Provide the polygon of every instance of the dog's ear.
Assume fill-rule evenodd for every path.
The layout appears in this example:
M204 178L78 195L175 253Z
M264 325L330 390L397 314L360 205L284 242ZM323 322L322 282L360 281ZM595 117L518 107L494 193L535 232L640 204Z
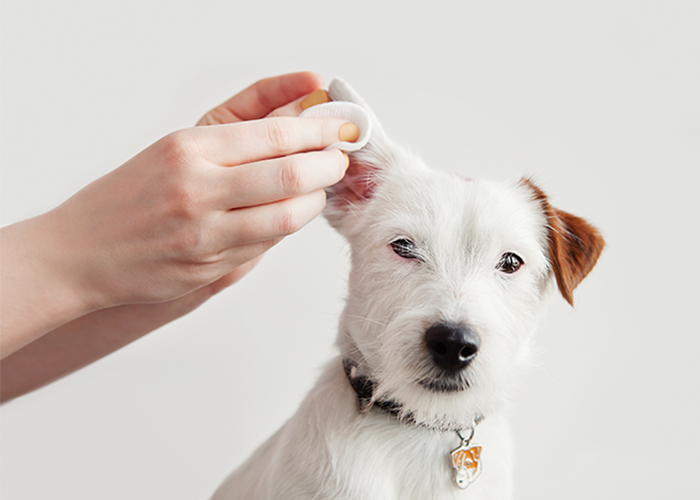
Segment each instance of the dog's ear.
M550 264L560 292L569 304L573 306L573 291L594 267L605 245L604 241L598 230L583 219L551 206L545 194L528 179L523 179L522 183L532 190L534 199L539 203L546 217L548 238Z
M357 151L349 153L350 163L344 178L337 184L327 189L327 206L323 214L334 228L342 232L346 221L358 217L358 212L372 196L383 175L393 166L400 163L400 158L406 153L391 142L388 138L373 112L361 97L346 83L339 79L334 79L329 86L329 95L333 101L352 102L364 108L370 116L372 121L372 133L367 145Z

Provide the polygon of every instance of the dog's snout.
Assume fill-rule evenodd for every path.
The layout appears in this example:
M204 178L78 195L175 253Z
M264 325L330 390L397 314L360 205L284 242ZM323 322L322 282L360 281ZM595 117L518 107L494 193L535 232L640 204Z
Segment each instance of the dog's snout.
M446 371L454 373L465 368L474 358L480 346L480 339L474 330L467 326L458 324L440 323L432 326L426 331L425 338L426 346L434 362Z

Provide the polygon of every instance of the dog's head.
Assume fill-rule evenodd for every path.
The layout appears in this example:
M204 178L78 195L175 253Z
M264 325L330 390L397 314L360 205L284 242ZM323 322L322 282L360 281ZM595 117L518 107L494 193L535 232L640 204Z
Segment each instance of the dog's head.
M374 120L372 138L366 147L350 155L350 165L344 180L329 190L325 217L350 243L352 262L348 300L341 322L339 345L343 356L354 360L360 373L375 382L374 398L397 402L405 415L430 428L451 429L468 427L480 415L489 415L506 400L527 358L530 338L543 312L550 285L555 281L564 298L572 304L572 291L593 267L605 243L597 231L584 220L552 207L543 193L527 179L509 184L467 179L427 167L421 160L391 142L363 100L344 82L335 80L330 87L332 100L355 102L369 111Z

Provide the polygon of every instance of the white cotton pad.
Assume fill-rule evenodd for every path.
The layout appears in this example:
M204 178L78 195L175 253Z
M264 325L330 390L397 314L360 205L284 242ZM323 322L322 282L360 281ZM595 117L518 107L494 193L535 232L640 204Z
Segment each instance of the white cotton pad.
M359 150L367 144L370 138L372 129L372 120L368 112L360 106L356 104L348 102L329 102L310 107L301 113L300 117L320 117L341 118L356 124L360 132L356 142L339 141L330 145L325 149L338 149L348 152Z

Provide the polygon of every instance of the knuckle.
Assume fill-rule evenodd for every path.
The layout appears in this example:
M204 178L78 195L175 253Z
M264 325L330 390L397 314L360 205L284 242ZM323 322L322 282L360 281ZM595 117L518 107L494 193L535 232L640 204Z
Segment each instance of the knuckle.
M212 260L212 253L210 252L209 235L207 230L203 228L198 224L189 224L187 227L180 231L175 238L173 245L175 252L185 261L193 263L206 263Z
M285 206L280 212L276 220L277 227L275 233L281 236L288 236L300 229L300 218L298 212L293 207Z
M185 256L190 260L195 260L195 256L197 255L201 244L200 236L195 230L191 230L182 231L176 241L176 249L181 255Z
M201 208L199 196L193 187L191 182L188 181L188 176L181 173L171 175L167 182L169 185L166 191L166 195L168 210L168 215L177 221L195 222L199 217Z
M265 139L277 153L287 151L291 148L292 140L290 128L285 125L286 122L281 119L278 118L267 120L266 126L264 130L266 135Z
M283 194L296 194L301 192L304 184L303 167L298 157L293 156L291 157L287 157L282 163L280 171L280 182Z
M198 158L198 146L193 135L186 130L180 130L167 135L162 140L162 144L165 160L171 166L175 167L189 165Z

